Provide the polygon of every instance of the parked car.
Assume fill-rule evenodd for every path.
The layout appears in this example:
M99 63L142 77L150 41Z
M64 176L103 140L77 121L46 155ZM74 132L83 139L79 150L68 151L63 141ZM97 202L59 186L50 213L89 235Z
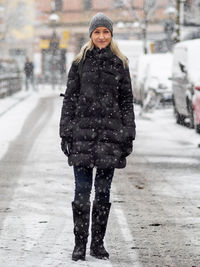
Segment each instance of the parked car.
M16 92L22 89L22 76L17 64L15 60L7 59L0 59L0 98L2 98L11 95Z
M200 83L199 85L195 85L195 88L192 102L193 102L194 118L194 126L195 128L197 133L200 133Z
M153 91L156 95L159 95L160 101L163 102L170 102L172 99L172 82L168 79L171 77L172 73L172 55L171 53L168 53L164 54L156 54L152 55L152 60L150 60L147 66L146 71L146 80L145 78L144 88L145 92Z
M172 54L168 53L164 54L151 54L143 55L139 58L137 68L137 75L135 84L134 89L134 96L135 100L143 106L147 99L149 95L149 90L154 91L154 95L159 95L162 101L171 101L172 97L172 82L168 79L171 77L172 67Z
M197 124L196 119L198 117L196 112L199 108L197 98L197 93L195 87L198 84L200 84L200 39L193 40L185 41L179 43L175 45L174 50L173 62L172 73L172 83L173 97L174 113L176 118L176 122L180 124L188 124L192 128ZM194 117L194 106L195 108L195 120Z

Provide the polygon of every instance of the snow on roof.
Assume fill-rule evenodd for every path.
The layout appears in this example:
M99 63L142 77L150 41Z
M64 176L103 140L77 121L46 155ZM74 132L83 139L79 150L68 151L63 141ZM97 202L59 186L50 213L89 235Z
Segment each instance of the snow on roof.
M195 39L191 40L188 40L180 42L175 45L175 47L188 47L186 48L191 47L197 47L197 45L200 49L200 39Z

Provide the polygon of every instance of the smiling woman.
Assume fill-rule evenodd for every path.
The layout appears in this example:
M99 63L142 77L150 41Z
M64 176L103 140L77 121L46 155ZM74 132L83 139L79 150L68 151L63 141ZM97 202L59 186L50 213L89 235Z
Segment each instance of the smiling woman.
M100 259L108 259L109 255L104 246L104 239L111 205L110 200L110 190L115 168L124 168L126 165L126 158L132 151L132 143L135 137L135 122L134 118L132 89L127 59L120 51L116 44L112 39L113 33L113 25L111 20L104 13L97 13L92 19L89 28L90 41L84 45L72 64L68 77L67 88L64 97L60 123L61 148L68 157L68 164L73 166L75 179L75 193L72 205L74 223L75 245L72 255L72 261L85 260L87 239L89 234L90 210L90 198L93 181L93 171L96 167L96 174L94 183L95 191L95 198L93 202L91 236L90 255Z

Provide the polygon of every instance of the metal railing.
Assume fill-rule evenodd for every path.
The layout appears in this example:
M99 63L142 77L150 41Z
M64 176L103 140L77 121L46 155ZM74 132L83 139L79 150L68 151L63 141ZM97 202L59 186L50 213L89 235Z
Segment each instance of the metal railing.
M22 89L22 77L21 73L18 68L16 62L12 60L0 60L0 98L5 98L3 97L9 96L13 94Z

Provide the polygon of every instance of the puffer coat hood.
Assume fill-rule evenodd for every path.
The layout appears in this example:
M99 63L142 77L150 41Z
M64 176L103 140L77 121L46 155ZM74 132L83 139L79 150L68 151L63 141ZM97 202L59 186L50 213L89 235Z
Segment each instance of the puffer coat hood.
M117 56L113 54L109 46L103 49L95 48L87 53L81 69L81 74L78 68L78 64L73 63L69 72L67 85L61 114L60 127L60 137L66 139L70 149L68 159L69 165L89 167L108 168L124 168L126 164L126 156L132 152L132 142L135 138L135 120L133 108L133 98L130 77L128 68L124 69L122 61Z

